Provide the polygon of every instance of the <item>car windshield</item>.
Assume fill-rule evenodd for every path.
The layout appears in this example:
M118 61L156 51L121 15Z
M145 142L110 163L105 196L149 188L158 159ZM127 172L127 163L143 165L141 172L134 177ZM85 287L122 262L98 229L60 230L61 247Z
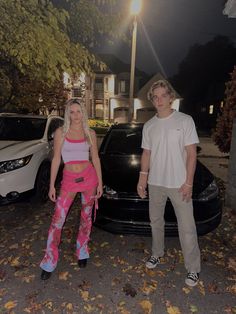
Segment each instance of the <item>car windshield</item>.
M0 117L0 140L25 141L33 140L42 138L44 133L47 120L44 118L38 118L16 117Z
M124 155L141 154L142 152L141 146L142 134L142 130L140 129L113 129L110 133L107 140L107 143L104 148L106 154L117 154Z

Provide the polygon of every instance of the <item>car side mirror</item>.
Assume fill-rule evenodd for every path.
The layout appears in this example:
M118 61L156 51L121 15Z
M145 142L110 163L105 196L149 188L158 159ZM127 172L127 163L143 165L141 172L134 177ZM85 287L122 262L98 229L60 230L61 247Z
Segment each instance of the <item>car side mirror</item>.
M52 133L48 135L48 140L51 141L54 139L54 133Z

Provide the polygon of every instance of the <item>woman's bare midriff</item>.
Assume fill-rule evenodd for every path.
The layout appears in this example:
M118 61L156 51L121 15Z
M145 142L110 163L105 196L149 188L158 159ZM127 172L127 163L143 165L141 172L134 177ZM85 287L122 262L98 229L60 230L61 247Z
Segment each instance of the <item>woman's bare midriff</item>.
M84 162L76 164L66 164L64 168L66 168L64 169L72 172L78 172L78 173L82 171L86 168L87 168L90 163L90 161L86 161L88 162Z

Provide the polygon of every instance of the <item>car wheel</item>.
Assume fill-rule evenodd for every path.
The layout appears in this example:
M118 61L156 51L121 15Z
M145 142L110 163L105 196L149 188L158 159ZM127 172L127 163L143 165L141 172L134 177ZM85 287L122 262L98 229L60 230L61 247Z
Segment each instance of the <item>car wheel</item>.
M31 199L34 203L46 203L49 197L48 196L50 177L50 164L48 163L43 163L40 167L36 178L34 190L34 194Z

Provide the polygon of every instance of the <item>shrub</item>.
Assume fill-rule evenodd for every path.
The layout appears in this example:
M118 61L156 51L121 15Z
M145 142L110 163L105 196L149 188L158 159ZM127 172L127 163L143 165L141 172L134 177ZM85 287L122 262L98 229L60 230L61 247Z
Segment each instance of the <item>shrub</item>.
M213 138L220 151L224 153L229 153L230 151L232 133L233 123L234 118L236 118L236 66L235 66L233 71L231 74L231 79L230 81L226 83L225 97L224 106L221 114L217 119L216 128L214 133L213 134Z

